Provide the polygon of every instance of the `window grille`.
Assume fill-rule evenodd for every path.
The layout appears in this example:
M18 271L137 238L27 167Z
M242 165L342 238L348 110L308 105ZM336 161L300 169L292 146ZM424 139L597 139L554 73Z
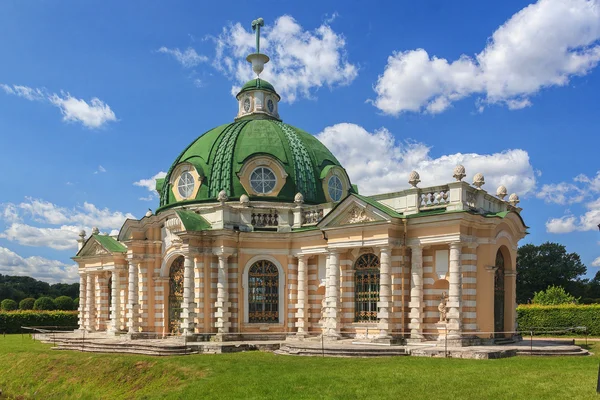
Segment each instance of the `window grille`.
M250 268L248 274L248 305L249 303L248 317L249 323L279 323L279 273L277 267L271 262L264 259L253 264Z
M370 322L377 321L377 304L379 300L380 281L379 260L377 256L373 254L364 254L359 257L354 266L355 272L355 322Z

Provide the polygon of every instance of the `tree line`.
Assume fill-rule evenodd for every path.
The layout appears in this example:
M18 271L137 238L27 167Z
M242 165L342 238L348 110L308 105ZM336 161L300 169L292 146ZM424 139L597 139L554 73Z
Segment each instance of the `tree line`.
M41 297L46 297L57 298L63 296L67 296L74 299L79 297L79 283L68 284L62 283L50 284L46 282L40 281L34 278L25 276L12 276L0 274L0 300L9 299L13 300L18 303L22 300L28 298L32 298L37 299Z

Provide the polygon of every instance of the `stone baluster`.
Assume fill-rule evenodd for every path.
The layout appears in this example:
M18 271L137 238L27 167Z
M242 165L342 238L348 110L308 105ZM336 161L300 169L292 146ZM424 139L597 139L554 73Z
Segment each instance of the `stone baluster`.
M182 312L181 316L183 320L182 323L183 334L187 336L194 334L194 327L195 309L196 305L194 301L194 266L192 258L187 254L184 259L184 270L183 293Z
M423 333L423 266L422 247L419 245L413 245L411 248L411 282L410 297L411 299L409 303L410 312L409 316L410 320L409 327L411 331L410 341L420 341L424 340Z
M449 310L447 317L449 321L448 326L449 333L448 338L451 339L461 339L462 311L462 283L461 252L462 244L458 242L454 242L450 244L449 265L449 294L447 306Z
M128 334L131 335L138 333L139 329L139 314L138 291L138 265L133 261L129 261L128 280L128 302L127 307L129 311L128 316Z
M307 335L308 323L308 318L307 295L306 295L308 276L307 265L307 257L304 255L298 255L298 280L297 309L296 318L297 336L304 337Z
M95 331L95 276L88 272L87 277L86 290L86 299L85 303L86 307L86 327L88 331Z
M391 287L391 274L390 255L391 251L389 247L384 247L380 249L380 288L377 319L379 319L378 327L379 329L379 338L390 338L389 331L388 333L391 308L391 300L392 296Z
M110 324L108 332L111 333L116 334L120 329L120 271L116 269L112 271L111 279L112 279L111 293Z

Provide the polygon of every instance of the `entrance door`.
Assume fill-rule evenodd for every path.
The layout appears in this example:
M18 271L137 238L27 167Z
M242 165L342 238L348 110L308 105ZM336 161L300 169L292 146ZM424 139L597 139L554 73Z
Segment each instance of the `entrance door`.
M180 333L181 317L182 309L181 305L183 301L183 287L184 257L179 257L173 261L170 269L169 280L169 333Z
M495 263L496 268L494 282L494 328L496 337L504 337L504 334L498 332L504 332L504 321L505 299L504 274L505 271L504 266L504 258L502 252L498 250Z

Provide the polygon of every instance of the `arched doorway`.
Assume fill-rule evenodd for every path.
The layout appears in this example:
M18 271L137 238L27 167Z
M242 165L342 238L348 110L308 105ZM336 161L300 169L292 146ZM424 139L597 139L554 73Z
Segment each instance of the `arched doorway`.
M505 300L505 263L504 256L500 248L498 250L496 256L495 265L494 288L494 331L496 332L496 336L505 336L499 332L504 332L505 329L504 324Z
M277 267L273 262L266 260L261 260L256 262L249 268L248 275L248 323L279 323L279 272Z
M377 318L380 286L380 268L379 258L374 254L369 253L361 255L354 264L355 276L355 280L354 284L355 290L355 322L376 322Z
M183 300L183 288L184 266L184 257L180 256L174 260L170 267L169 276L169 333L180 333L181 317L182 309L181 305Z

